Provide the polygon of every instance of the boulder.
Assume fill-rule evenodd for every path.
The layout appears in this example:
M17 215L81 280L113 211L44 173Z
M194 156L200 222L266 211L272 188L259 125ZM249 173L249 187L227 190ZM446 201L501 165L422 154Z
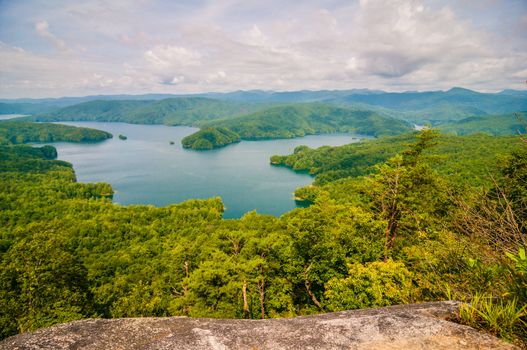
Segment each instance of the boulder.
M469 327L449 321L460 307L458 302L434 302L428 303L348 311L291 318L256 320L189 318L185 317L104 319L89 319L67 323L29 333L20 334L0 341L0 349L157 349L216 349L348 349L352 350L373 349L379 350L388 349L449 349L517 349L517 347Z

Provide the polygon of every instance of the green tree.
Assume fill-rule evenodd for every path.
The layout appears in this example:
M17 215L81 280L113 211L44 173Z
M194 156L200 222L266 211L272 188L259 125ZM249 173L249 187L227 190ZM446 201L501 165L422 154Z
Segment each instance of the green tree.
M349 264L347 276L343 278L334 278L329 281L327 285L325 295L327 300L326 304L329 311L334 311L372 307L381 307L396 304L409 303L412 299L412 273L407 269L403 263L389 260L385 262L373 262L365 265L357 263Z
M86 317L92 315L92 299L88 289L87 272L84 266L72 253L68 247L66 239L53 231L36 229L28 237L14 244L3 257L2 268L0 274L0 300L2 312L0 319L2 327L7 333L2 336L12 334L16 324L17 331L22 332Z
M431 225L435 216L443 214L446 198L445 189L446 185L429 164L430 157L424 156L424 151L436 144L435 140L439 134L432 130L426 129L417 135L417 142L410 145L409 149L391 158L385 163L376 167L377 171L366 179L364 190L370 201L373 209L378 212L385 221L384 240L384 261L387 261L396 242L397 237L401 232L409 234L421 232L426 235L426 231Z

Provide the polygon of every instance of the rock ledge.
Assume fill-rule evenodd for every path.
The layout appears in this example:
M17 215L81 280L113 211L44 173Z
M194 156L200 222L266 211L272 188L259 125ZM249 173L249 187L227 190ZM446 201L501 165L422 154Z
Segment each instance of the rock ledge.
M81 320L11 337L0 342L0 349L170 349L350 349L354 350L371 349L381 350L390 349L518 349L514 346L503 342L496 338L479 332L471 328L447 321L459 307L458 302L436 302L428 303L348 311L284 319L252 320L222 319L203 319L180 317L156 318L100 319Z

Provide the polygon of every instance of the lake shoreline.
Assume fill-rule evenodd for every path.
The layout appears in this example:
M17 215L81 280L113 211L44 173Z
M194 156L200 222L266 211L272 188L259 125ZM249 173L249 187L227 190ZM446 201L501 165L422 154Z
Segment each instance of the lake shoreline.
M224 218L238 218L253 210L263 214L278 216L303 205L298 205L291 195L297 188L312 184L313 175L294 172L287 168L269 164L270 157L275 154L290 154L299 144L315 148L325 145L335 146L359 141L363 135L351 134L331 134L313 135L300 138L251 141L242 141L223 148L200 152L183 149L180 143L181 139L198 129L194 127L94 122L61 122L61 124L88 127L106 131L116 135L126 135L126 142L117 137L98 143L82 144L52 143L57 149L59 159L72 163L79 182L107 182L115 189L114 202L123 205L153 205L159 208L188 200L221 197L226 208Z

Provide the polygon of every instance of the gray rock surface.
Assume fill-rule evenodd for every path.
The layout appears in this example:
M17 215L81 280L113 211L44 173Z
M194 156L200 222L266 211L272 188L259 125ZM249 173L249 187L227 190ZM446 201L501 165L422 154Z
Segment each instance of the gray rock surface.
M185 349L336 349L360 350L365 349L421 349L425 350L442 349L518 349L513 346L468 327L447 321L458 308L457 302L436 302L383 308L358 310L284 319L254 320L219 319L203 319L180 317L158 318L100 319L81 320L11 337L0 342L0 349Z

